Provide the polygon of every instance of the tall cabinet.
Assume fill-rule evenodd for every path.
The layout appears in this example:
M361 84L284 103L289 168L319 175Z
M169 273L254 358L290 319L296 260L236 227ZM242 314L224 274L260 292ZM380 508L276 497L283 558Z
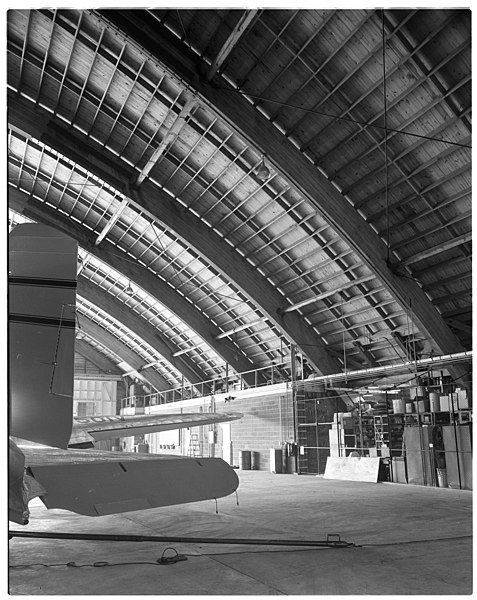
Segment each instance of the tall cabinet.
M462 426L447 425L442 427L443 437L445 452L445 463L448 487L458 489L472 489L472 435L470 425Z

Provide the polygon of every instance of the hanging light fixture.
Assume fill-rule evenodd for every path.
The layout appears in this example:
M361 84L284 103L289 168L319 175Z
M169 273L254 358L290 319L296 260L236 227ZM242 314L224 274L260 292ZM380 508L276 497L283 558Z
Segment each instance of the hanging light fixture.
M262 159L255 171L256 176L260 181L264 182L268 180L270 176L270 171L265 162L265 155L262 155Z
M125 288L125 293L130 296L132 296L134 293L134 291L131 285L131 281L129 281L129 283L126 289Z

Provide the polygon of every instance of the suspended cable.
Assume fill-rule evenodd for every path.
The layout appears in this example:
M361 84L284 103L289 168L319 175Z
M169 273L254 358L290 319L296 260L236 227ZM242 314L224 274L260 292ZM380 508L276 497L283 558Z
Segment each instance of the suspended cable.
M343 305L343 301L344 299L343 294L339 294L341 295L341 315L342 335L343 355L344 371L345 375L347 371L346 349L345 342L345 333L344 318Z
M219 88L223 91L235 93L245 96L252 99L267 102L294 109L330 118L338 121L341 120L351 122L364 127L379 129L385 129L384 126L365 122L353 118L336 115L313 109L308 109L304 107L264 97L239 90L228 88ZM472 149L471 145L453 141L415 133L391 128L387 130L393 133L400 134L427 140Z
M417 362L416 341L414 331L414 323L412 305L412 300L413 299L409 298L409 308L411 327L411 342L413 350L416 373L418 369L417 364Z
M390 235L389 212L389 188L388 165L388 153L387 104L386 68L385 55L385 37L384 14L384 8L381 12L382 16L382 45L383 67L383 89L384 111L384 142L385 176L385 204L386 226L386 244L387 248L386 253L386 262L389 263L390 259Z

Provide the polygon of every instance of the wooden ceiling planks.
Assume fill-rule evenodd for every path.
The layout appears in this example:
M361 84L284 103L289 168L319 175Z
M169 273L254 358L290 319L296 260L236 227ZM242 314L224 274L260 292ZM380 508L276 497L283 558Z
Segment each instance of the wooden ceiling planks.
M106 157L110 151L138 171L150 161L184 103L184 84L198 90L201 104L150 171L150 181L169 192L223 236L293 304L310 297L311 289L323 294L322 279L329 275L326 292L338 292L363 273L346 246L325 232L314 237L311 218L299 209L327 202L317 186L312 194L309 166L295 160L280 148L288 140L342 193L344 215L351 205L380 238L391 242L393 273L433 284L443 277L453 277L452 259L464 273L453 300L451 287L432 294L433 301L449 313L464 307L470 288L469 278L470 148L442 144L432 137L440 137L469 146L470 29L467 11L262 10L235 44L208 91L201 80L245 12L241 10L186 10L131 11L145 26L136 40L113 27L105 29L101 11L13 11L9 29L9 82L87 134L89 144ZM346 328L349 346L360 326L377 326L388 319L391 331L404 323L396 306L387 305L376 282L349 287ZM300 314L321 336L333 319L339 321L339 302L330 296ZM249 121L245 147L240 135L247 118L239 95L232 111L221 101L222 74L246 93L257 112ZM264 146L269 148L273 178L263 186L254 180L253 169ZM385 138L381 28L384 21L386 36L387 115L389 128ZM162 53L150 53L147 43L148 26L172 58L161 65ZM183 47L171 45L164 23L182 39ZM283 137L268 135L262 116L272 121ZM340 216L325 212L325 217L341 236ZM401 285L378 269L387 286ZM393 351L380 350L379 360L387 361ZM52 185L52 198L60 193L61 181ZM299 240L309 235L316 249ZM296 209L288 211L284 201L296 202ZM328 263L321 273L312 264ZM338 344L338 336L330 332L330 343ZM59 55L61 44L68 51ZM194 72L189 81L187 68Z

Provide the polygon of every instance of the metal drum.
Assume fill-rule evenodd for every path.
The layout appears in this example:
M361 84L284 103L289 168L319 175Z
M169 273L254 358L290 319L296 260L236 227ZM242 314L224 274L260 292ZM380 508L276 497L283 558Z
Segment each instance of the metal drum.
M251 451L246 450L242 450L239 454L239 465L240 469L245 470L251 470Z

